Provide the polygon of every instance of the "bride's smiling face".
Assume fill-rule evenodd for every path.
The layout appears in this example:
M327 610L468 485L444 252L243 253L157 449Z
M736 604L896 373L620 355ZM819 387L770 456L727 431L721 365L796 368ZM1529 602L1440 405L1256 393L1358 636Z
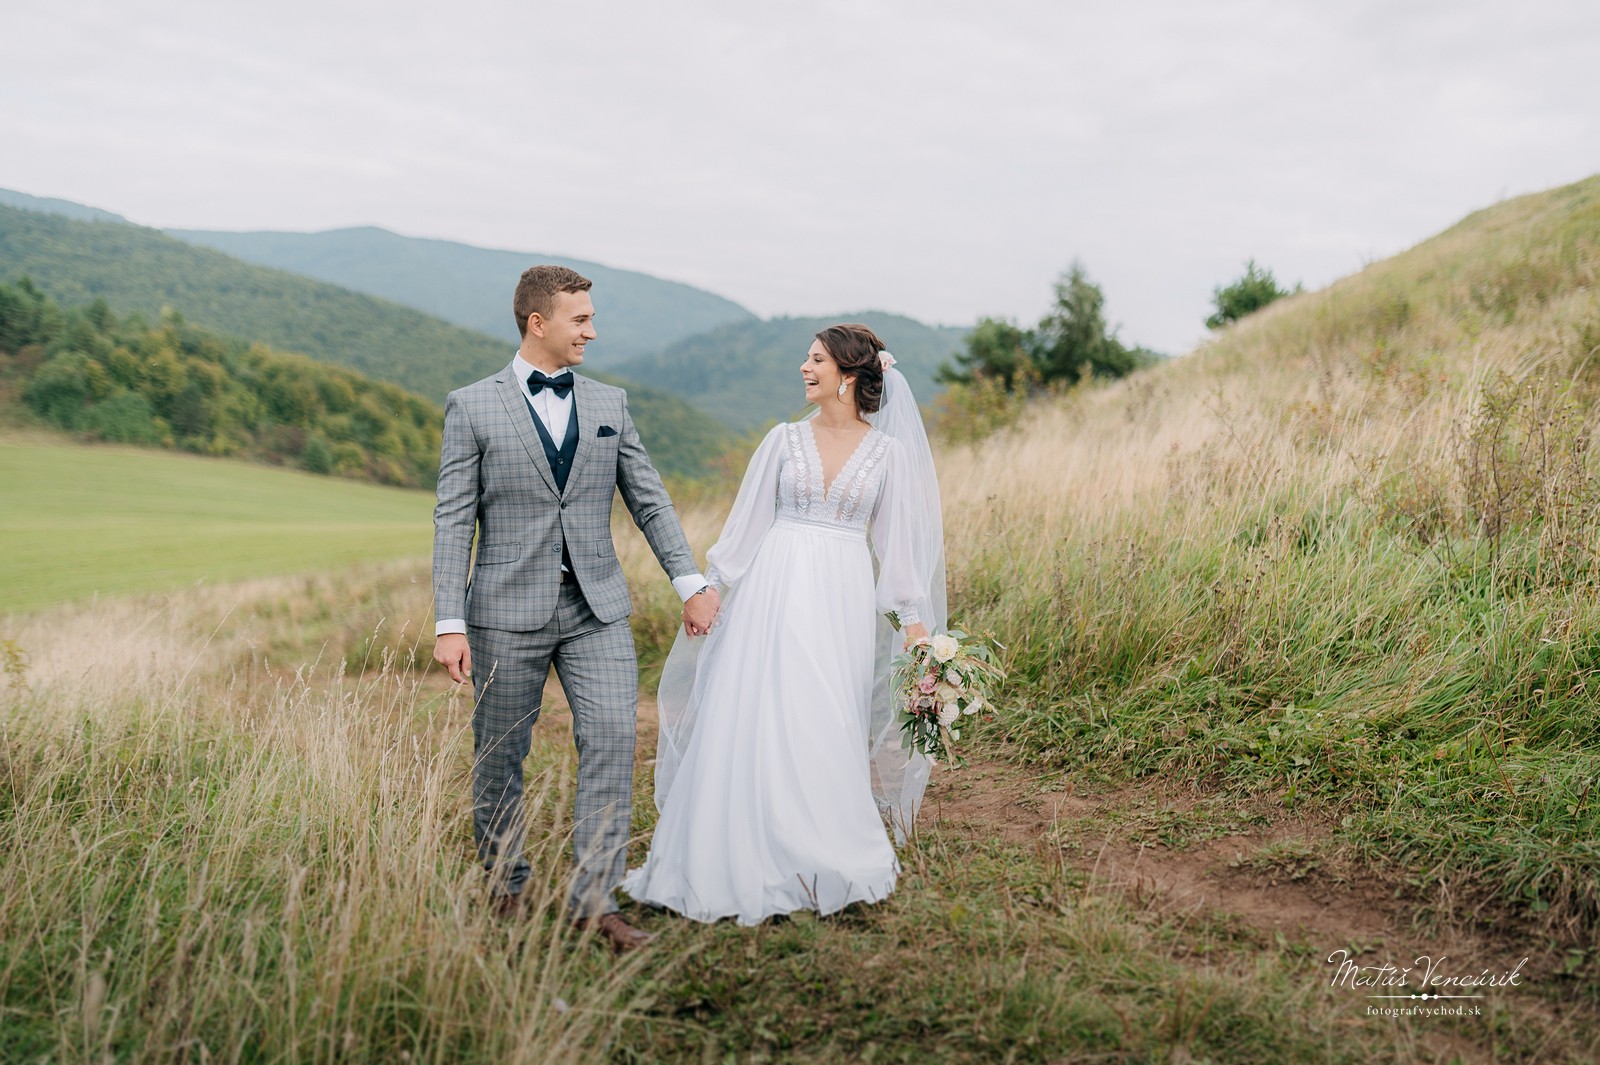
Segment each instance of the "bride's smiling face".
M816 340L812 344L801 367L801 372L805 385L805 397L808 402L820 405L828 398L837 398L839 385L844 378L837 364L820 341Z

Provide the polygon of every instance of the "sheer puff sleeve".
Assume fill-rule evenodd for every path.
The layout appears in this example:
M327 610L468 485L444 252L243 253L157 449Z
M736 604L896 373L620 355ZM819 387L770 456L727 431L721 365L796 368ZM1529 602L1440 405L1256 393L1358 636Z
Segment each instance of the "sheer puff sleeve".
M931 560L925 558L924 531L920 517L921 505L907 467L908 460L904 446L892 437L885 458L884 483L873 513L871 534L874 551L878 562L877 607L880 613L895 613L902 627L918 622L929 623L933 615L929 598Z
M766 533L775 520L784 426L780 424L769 431L751 458L734 503L716 544L707 553L707 580L711 585L726 587L738 581L752 563Z

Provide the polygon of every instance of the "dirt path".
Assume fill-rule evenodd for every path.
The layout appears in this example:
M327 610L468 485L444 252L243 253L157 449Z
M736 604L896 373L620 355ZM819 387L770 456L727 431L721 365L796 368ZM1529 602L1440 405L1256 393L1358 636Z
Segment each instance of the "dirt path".
M1362 884L1349 869L1327 869L1330 859L1324 852L1330 827L1312 818L1261 814L1231 824L1211 838L1188 839L1183 824L1197 809L1195 796L1155 784L1088 795L1041 790L1039 781L1013 765L983 759L964 769L939 774L930 787L923 816L972 835L1063 847L1071 864L1106 888L1124 891L1144 905L1171 912L1217 911L1234 916L1269 934L1280 933L1335 947L1368 945L1400 938L1407 923L1397 911L1391 891L1374 881ZM1176 825L1176 844L1150 838L1164 825ZM1202 836L1213 829L1201 822L1197 829Z
M920 820L973 836L1062 849L1068 863L1104 890L1121 893L1141 908L1164 915L1228 920L1240 932L1270 944L1296 945L1324 958L1341 947L1364 956L1363 965L1379 958L1406 965L1419 955L1450 957L1450 969L1507 971L1529 957L1523 969L1533 980L1554 976L1563 955L1543 939L1449 897L1422 897L1397 874L1386 878L1344 856L1327 817L1286 812L1281 803L1266 799L1221 820L1197 793L1157 782L1086 794L1045 781L1014 764L984 757L965 769L935 773Z

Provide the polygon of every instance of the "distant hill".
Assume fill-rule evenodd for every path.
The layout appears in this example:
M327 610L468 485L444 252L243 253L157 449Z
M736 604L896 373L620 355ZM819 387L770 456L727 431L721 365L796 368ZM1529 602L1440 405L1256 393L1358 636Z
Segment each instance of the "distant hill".
M921 404L929 402L937 390L933 376L938 367L960 349L967 329L930 326L906 317L878 312L860 312L818 318L779 318L728 325L678 342L659 354L630 361L617 369L628 377L677 394L702 411L746 431L791 416L805 407L798 371L816 332L831 324L854 321L868 325L885 341Z
M0 188L0 205L53 214L82 221L101 221L127 223L127 219L112 212L62 199L39 197L12 190Z
M212 332L187 322L172 311L154 325L139 317L121 321L103 300L82 308L63 308L27 280L14 285L0 282L0 403L16 396L45 423L97 441L174 449L220 457L234 456L397 486L430 487L436 482L443 412L436 403L340 367Z
M445 320L515 344L519 338L510 305L516 279L524 269L539 262L568 266L594 281L593 297L598 311L598 338L590 348L589 359L598 368L610 371L626 359L659 352L673 342L727 324L756 320L752 313L732 301L686 284L545 253L493 250L442 240L405 237L380 228L364 227L312 233L166 230L169 235L256 263L312 277L423 310Z
M371 378L391 382L438 402L452 389L493 372L510 360L513 345L442 321L421 311L286 272L250 264L214 250L195 246L147 228L108 220L80 221L39 210L0 206L0 282L29 276L49 296L69 307L103 299L119 312L158 317L164 308L174 308L197 325L355 370ZM616 381L628 387L634 420L661 471L698 477L728 440L725 428L700 416L671 394Z
M228 334L342 365L378 379L387 380L438 401L450 390L493 371L510 359L511 347L492 338L445 323L422 312L281 271L259 267L209 249L199 248L145 227L105 221L77 221L49 213L0 207L0 281L27 276L61 304L72 306L102 299L120 312L158 316L164 307L174 307L194 322Z

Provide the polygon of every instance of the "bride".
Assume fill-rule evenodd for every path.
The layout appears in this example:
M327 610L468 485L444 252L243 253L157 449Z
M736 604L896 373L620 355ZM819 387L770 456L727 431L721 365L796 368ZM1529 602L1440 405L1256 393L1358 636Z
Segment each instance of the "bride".
M806 398L819 408L808 420L775 426L754 454L718 543L708 552L708 581L725 589L721 613L703 641L678 636L661 678L656 800L660 815L645 863L627 875L621 888L637 900L705 922L732 916L743 925L805 908L829 915L856 901L879 902L893 890L899 868L884 820L904 839L930 773L927 759L903 749L890 695L889 662L899 647L939 629L945 610L942 520L931 454L914 398L880 339L864 325L835 325L818 332L801 368Z

